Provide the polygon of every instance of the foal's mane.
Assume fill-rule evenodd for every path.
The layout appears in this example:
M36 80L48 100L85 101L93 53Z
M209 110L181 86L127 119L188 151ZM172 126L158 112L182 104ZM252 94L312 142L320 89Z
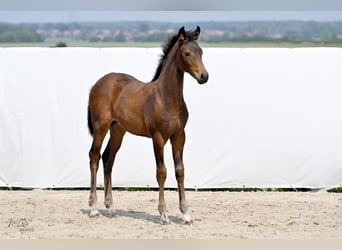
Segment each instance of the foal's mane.
M166 40L162 46L162 50L163 52L160 56L159 63L152 81L154 81L158 79L161 73L161 71L165 61L166 61L168 55L173 47L176 43L178 39L178 34L173 34L175 35L170 36L167 41ZM185 40L190 41L195 41L196 39L194 32L190 30L191 31L186 31L185 36Z

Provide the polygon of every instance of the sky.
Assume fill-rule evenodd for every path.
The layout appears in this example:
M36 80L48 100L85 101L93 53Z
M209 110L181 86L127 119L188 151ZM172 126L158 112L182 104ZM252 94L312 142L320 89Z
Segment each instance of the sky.
M165 21L169 22L224 21L276 20L300 20L331 21L342 20L342 0L226 0L119 0L60 0L56 1L40 0L0 0L0 22L18 23L23 22L66 22L99 21Z
M319 10L338 10L342 11L342 4L341 0L123 0L125 1L117 0L60 0L56 1L40 0L1 0L0 10L25 10L29 11L38 10L86 10L90 11L99 10L105 11L112 10L124 10L135 11L139 10L148 11L158 11L162 10L179 11L187 10L188 11L213 11L232 10L236 11L249 10Z
M33 22L72 22L95 21L99 22L112 21L155 21L178 22L213 21L243 21L266 20L272 21L281 20L294 20L317 21L342 21L342 11L64 11L46 10L34 11L0 10L0 22L12 23Z

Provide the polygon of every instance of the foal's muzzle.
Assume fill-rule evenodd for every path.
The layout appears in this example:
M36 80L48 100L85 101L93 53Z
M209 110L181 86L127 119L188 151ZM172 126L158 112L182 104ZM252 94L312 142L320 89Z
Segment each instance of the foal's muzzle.
M206 73L202 73L198 79L197 79L199 84L203 84L207 82L209 77L209 75L206 71Z

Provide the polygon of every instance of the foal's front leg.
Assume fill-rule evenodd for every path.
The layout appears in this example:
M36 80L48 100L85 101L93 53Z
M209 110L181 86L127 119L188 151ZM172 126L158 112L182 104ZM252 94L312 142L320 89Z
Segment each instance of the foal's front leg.
M159 186L159 198L158 209L161 216L160 221L161 224L167 224L171 223L167 215L166 205L164 195L164 186L166 178L166 168L164 162L164 147L165 143L160 133L156 133L152 138L153 139L153 143L156 162L157 167L156 174L157 179Z
M185 224L191 224L193 221L190 215L189 214L186 200L185 196L184 183L184 173L183 154L183 150L185 142L185 132L183 131L177 135L171 138L172 149L175 168L175 173L178 185L179 199L179 208L183 215Z

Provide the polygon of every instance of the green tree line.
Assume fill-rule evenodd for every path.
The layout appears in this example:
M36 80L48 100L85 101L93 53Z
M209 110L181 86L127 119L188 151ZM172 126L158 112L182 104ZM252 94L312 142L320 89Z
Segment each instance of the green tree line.
M42 40L38 34L33 30L29 28L21 27L16 27L8 25L0 25L0 43L30 43L41 42Z
M289 42L298 43L303 42L332 43L342 43L342 21L327 22L309 21L257 21L235 22L190 22L186 23L168 22L155 22L123 21L121 22L115 22L49 23L29 23L17 25L0 24L0 43L32 42L49 41L74 41L97 42L123 42L127 41L140 42L163 42L170 34L170 30L175 32L183 25L188 29L193 28L197 25L201 25L201 40L207 42Z

